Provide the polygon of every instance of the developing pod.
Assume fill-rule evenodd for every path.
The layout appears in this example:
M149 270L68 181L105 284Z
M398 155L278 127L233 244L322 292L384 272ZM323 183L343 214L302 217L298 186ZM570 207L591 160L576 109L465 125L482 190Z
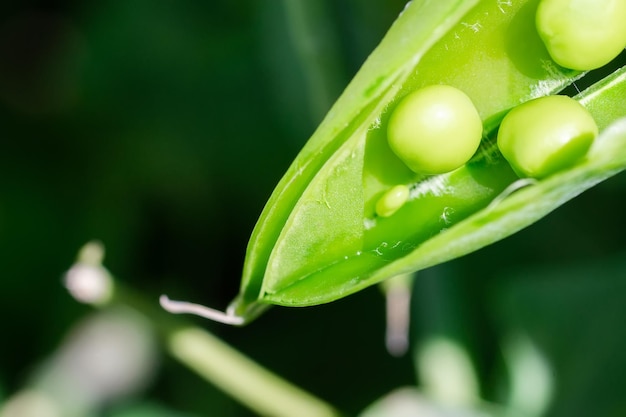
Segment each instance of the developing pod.
M412 0L374 52L369 57L274 190L253 231L247 249L239 294L224 313L197 305L161 299L168 311L197 314L238 325L251 321L269 305L308 306L333 301L397 275L420 270L469 253L512 234L533 223L569 199L626 166L626 145L615 141L626 128L609 129L584 160L572 168L549 161L550 169L531 175L546 175L557 166L566 170L545 180L523 182L532 185L508 195L519 178L498 150L495 135L503 114L509 109L540 96L554 95L580 77L579 72L556 65L542 46L535 27L535 14L523 12L537 3L532 0L514 0L510 2L467 0ZM403 124L393 107L404 97L444 83L468 95L482 122L479 130L473 114L470 131L484 137L476 153L473 145L462 145L464 156L450 163L444 161L458 149L453 145L431 166L418 155L403 155L404 149L391 150L396 128ZM580 96L588 108L603 116L601 129L626 114L626 69ZM537 46L520 51L510 47L509 39L525 39ZM581 155L588 146L587 139L575 141L574 154ZM429 130L426 120L414 126L417 131ZM400 183L411 191L401 188L399 195L389 191ZM571 162L568 151L556 158ZM433 148L428 145L424 151L428 156L440 143ZM609 157L602 157L601 149L609 149Z

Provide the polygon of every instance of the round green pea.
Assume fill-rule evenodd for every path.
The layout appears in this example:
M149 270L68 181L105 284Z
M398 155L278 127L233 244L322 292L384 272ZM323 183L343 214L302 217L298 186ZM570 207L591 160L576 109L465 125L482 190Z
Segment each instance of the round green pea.
M532 100L522 104L511 110L504 118L499 128L497 141L500 151L518 175L522 177L543 178L555 172L573 165L585 155L598 134L598 127L589 112L575 100L566 96L548 96Z
M377 202L375 208L377 215L381 217L389 217L392 215L405 204L409 196L409 188L404 185L396 185L383 194L381 198Z
M465 164L477 150L482 137L482 121L470 98L463 92L453 87L444 85L434 85L423 88L404 97L396 107L390 117L387 130L389 147L413 172L425 174L438 174L451 171Z
M626 0L541 0L537 9L536 20L537 30L549 53L556 63L564 67L584 71L598 68L607 64L619 54L626 46Z

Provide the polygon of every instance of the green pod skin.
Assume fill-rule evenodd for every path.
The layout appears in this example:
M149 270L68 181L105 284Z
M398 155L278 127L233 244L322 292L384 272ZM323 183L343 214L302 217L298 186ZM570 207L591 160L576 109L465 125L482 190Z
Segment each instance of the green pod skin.
M579 72L558 66L551 59L535 29L537 0L515 0L508 2L468 0L411 1L378 47L371 55L295 160L272 194L253 232L248 245L239 295L230 306L222 321L241 325L252 320L269 305L308 306L336 300L398 274L418 270L469 252L464 248L451 252L444 239L467 224L464 220L489 210L489 205L519 179L497 148L495 134L504 114L520 103L556 93L577 79ZM482 122L483 139L478 150L469 162L451 172L429 176L414 172L391 150L387 135L391 114L405 96L428 86L444 84L463 91L475 106ZM389 217L379 216L376 207L382 196L398 183L409 187L408 199ZM202 313L195 307L165 302L173 311ZM504 237L501 227L479 244L486 245ZM424 260L415 260L414 255L433 247L438 248ZM604 121L608 122L624 114L625 104ZM593 97L584 104L592 107L600 102ZM624 100L626 93L619 92L617 100ZM385 202L386 208L398 205Z
M541 96L555 93L573 81L579 73L554 65L535 29L536 1L517 0L508 6L488 1L480 2L430 48L410 70L398 67L404 81L399 83L389 76L369 75L375 84L360 85L358 75L329 114L330 120L349 107L342 98L358 97L361 103L378 89L383 92L385 83L391 88L400 83L399 90L383 94L358 114L352 122L340 124L339 133L331 133L323 147L313 152L319 138L327 133L324 122L299 156L273 195L252 236L244 270L241 296L232 304L235 310L246 316L246 306L257 302L290 306L314 305L335 300L375 283L369 277L379 269L399 260L429 239L440 234L485 207L518 178L495 145L495 131L505 112L521 102ZM387 133L392 114L404 97L432 85L448 85L462 91L468 96L480 115L485 140L469 162L451 172L433 175L412 172L390 148ZM393 216L381 217L376 215L376 205L381 195L396 184L407 184L411 190L409 199ZM402 54L409 49L397 46L405 39L420 38L415 32L419 23L407 23L406 34L394 38L394 27L378 49ZM428 8L438 8L447 3L458 5L466 2L419 2L412 2L400 18L400 23L414 11L416 18L428 13ZM301 190L294 187L306 175L306 168L322 154L322 150L333 149ZM395 68L392 58L379 56L376 50L359 73L369 74L369 62ZM519 38L525 38L525 48L519 49Z
M558 64L564 67L583 71L595 69L605 65L615 58L626 46L626 1L622 0L542 0L539 5L536 17L537 29L551 56Z
M511 110L502 121L498 134L498 147L504 156L519 176L539 179L571 166L584 157L598 134L598 128L591 114L575 100L566 96L548 96L529 101Z

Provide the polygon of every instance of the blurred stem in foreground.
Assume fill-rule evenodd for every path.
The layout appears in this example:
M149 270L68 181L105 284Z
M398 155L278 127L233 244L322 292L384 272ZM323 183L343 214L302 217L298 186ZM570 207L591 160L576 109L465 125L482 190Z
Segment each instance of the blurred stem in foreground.
M97 416L103 405L118 402L143 390L153 377L158 365L156 340L152 327L143 315L125 306L116 306L91 313L71 328L59 347L35 368L25 387L0 404L0 417L84 417Z
M66 275L66 286L77 300L101 307L113 304L127 305L141 312L151 321L157 332L161 334L168 352L175 358L192 370L243 404L261 415L277 417L330 417L340 415L335 409L326 403L267 370L206 331L200 328L186 324L159 309L156 300L152 303L148 302L141 296L115 283L101 263L103 256L103 249L101 245L91 242L83 247L75 264Z
M385 341L387 350L392 356L399 357L403 356L408 350L409 346L409 340L411 292L414 279L416 274L406 274L400 275L379 283L386 299L386 328Z

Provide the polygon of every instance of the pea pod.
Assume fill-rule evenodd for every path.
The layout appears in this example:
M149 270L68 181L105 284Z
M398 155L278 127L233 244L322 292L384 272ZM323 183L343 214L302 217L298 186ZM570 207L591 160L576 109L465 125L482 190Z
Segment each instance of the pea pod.
M520 103L556 93L584 74L558 66L549 55L535 29L536 0L489 1L467 0L414 1L407 6L292 164L270 198L252 234L247 251L240 293L224 315L202 307L163 299L163 305L173 312L193 312L238 325L255 318L267 305L306 306L333 301L397 274L420 269L463 255L502 238L534 222L576 194L626 166L626 155L606 155L607 149L624 139L624 126L606 131L584 161L503 199L498 198L519 180L494 143L498 125L505 113ZM389 117L401 99L417 89L442 83L463 91L474 104L483 123L483 139L477 152L467 164L451 172L435 175L415 174L390 150L386 135ZM580 96L580 101L602 120L598 122L601 128L626 115L624 71ZM409 198L389 216L378 216L376 207L382 197L398 184L409 188Z

